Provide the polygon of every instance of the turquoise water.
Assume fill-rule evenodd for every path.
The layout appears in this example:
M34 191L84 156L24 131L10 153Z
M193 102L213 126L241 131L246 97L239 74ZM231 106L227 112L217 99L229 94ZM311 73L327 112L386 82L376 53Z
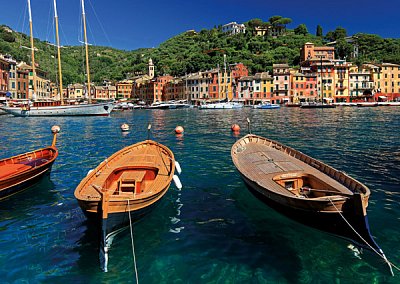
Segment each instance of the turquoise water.
M238 123L242 128L240 135L246 134L246 117L252 119L252 132L282 142L342 170L367 185L372 191L368 212L372 233L390 260L400 265L400 146L400 107L346 108L305 110L296 108L283 108L276 110L200 110L196 109L174 110L136 110L132 112L114 113L109 117L55 118L18 118L7 116L0 116L1 158L39 148L51 143L50 127L55 124L62 126L57 143L60 153L53 167L50 179L45 179L37 186L0 203L0 273L2 283L135 283L135 276L129 230L116 238L110 251L109 272L104 274L99 267L95 232L88 230L88 224L73 195L75 188L88 171L116 151L128 145L145 139L147 123L152 122L152 138L172 148L183 170L180 177L184 188L180 191L172 184L161 204L148 216L133 226L139 283L400 283L400 272L395 271L395 277L391 277L386 266L370 252L364 252L359 259L347 246L347 241L304 226L285 218L263 204L247 191L231 161L230 148L237 138L230 131L231 124ZM119 126L124 122L129 123L132 131L122 136ZM176 136L173 129L178 125L185 126L184 136Z

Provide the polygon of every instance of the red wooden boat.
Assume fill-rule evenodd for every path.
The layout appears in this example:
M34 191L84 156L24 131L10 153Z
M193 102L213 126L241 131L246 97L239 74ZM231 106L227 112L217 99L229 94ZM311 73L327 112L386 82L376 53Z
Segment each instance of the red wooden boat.
M53 134L53 140L51 146L41 149L0 160L0 200L1 200L19 192L35 184L46 174L50 173L52 165L57 157L58 155L58 150L55 145L56 144L57 134L61 129L57 126L53 126L51 130Z

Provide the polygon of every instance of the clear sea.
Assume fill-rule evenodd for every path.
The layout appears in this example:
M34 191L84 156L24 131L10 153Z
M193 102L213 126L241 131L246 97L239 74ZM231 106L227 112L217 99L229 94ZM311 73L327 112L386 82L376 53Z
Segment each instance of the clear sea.
M229 129L235 122L242 127L239 137L247 134L247 116L251 119L253 133L280 141L349 174L369 187L372 191L368 211L371 230L377 242L392 262L400 267L400 107L378 107L372 108L302 109L296 108L283 108L275 110L202 110L194 109L172 110L136 110L129 112L112 113L111 117L25 118L0 115L0 159L52 144L51 126L57 124L62 128L58 140L59 156L53 166L50 178L45 178L37 185L0 203L0 283L135 283L135 275L130 234L128 230L117 237L112 245L107 274L100 270L95 232L91 230L74 197L74 190L88 171L119 149L147 138L147 124L152 123L152 138L172 149L183 170L180 178L184 187L180 191L172 184L159 206L141 221L133 225L134 243L139 283L400 283L400 271L395 270L395 277L390 276L387 266L375 255L367 251L358 256L348 248L350 242L299 224L277 213L258 200L248 191L231 161L230 150L237 138ZM131 132L123 136L119 127L123 122L131 125ZM174 129L179 124L186 129L182 136L175 135Z

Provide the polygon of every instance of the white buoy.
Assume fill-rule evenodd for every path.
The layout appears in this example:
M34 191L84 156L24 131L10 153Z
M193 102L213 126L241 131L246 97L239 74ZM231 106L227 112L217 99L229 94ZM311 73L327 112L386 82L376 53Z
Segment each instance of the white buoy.
M122 132L125 132L129 131L130 128L128 124L124 123L120 126Z
M179 175L180 173L181 175L182 170L178 161L175 161L175 167Z
M178 176L177 175L173 175L173 179L176 186L179 190L182 189L182 185L180 180Z

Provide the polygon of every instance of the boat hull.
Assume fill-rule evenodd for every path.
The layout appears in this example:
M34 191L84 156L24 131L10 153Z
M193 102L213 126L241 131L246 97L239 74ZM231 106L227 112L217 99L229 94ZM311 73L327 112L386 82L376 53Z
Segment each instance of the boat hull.
M39 182L43 177L50 174L53 162L44 167L38 168L25 173L16 177L10 179L5 182L0 180L0 200L7 198L13 195L29 188L33 186Z
M17 107L1 107L1 109L8 113L18 117L22 117L47 116L108 116L111 112L113 108L113 103L102 103L100 104L92 104L70 105L55 106L41 107L32 107L29 109L24 109Z
M200 104L199 109L238 109L243 108L243 104L239 103L225 102L221 103L213 103L201 105Z
M362 247L369 248L362 239L360 239L359 235L372 246L375 250L380 251L380 248L371 236L369 227L368 218L362 214L357 214L356 204L351 201L347 203L339 202L334 205L343 210L338 211L324 210L325 206L330 204L321 205L321 210L315 210L315 208L308 208L305 206L295 206L289 202L282 201L281 197L273 192L268 192L253 182L247 179L245 176L241 175L247 187L252 194L267 205L283 215L304 225L329 233L348 240ZM357 235L349 226L343 218L344 217L358 233Z

